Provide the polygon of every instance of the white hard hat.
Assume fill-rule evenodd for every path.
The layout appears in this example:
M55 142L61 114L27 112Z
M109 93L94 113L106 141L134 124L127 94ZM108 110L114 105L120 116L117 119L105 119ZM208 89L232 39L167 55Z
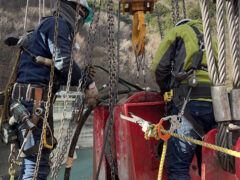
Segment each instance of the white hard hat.
M87 1L85 0L67 0L70 2L80 3L81 4L87 8L89 7Z
M178 25L184 24L188 22L192 21L192 19L183 19L179 21L178 21L175 26L180 26Z

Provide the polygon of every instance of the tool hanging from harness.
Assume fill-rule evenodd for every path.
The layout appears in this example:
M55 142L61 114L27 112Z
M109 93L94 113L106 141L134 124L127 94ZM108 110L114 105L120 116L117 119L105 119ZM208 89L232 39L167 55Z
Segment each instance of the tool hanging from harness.
M31 56L32 60L36 62L37 64L41 64L50 67L52 63L52 60L41 56L36 56L27 49L29 41L29 37L31 36L33 31L29 31L28 33L23 36L20 36L12 34L7 35L4 39L4 43L9 46L16 46L20 48L21 50L26 52Z
M3 106L2 111L1 119L1 123L3 123L1 127L1 133L2 141L6 144L11 144L18 143L17 138L17 132L21 130L15 126L16 123L20 124L24 124L27 128L24 139L24 142L20 150L19 156L23 152L27 156L32 154L37 153L39 144L38 143L34 145L28 149L24 149L24 146L30 137L31 133L35 128L40 118L43 113L43 110L40 106L43 102L47 100L48 89L40 86L28 84L20 84L16 83L16 81L18 66L22 52L23 51L27 52L32 58L32 60L38 64L41 64L47 66L51 66L52 60L40 56L36 56L27 50L30 35L32 34L32 30L23 36L12 35L12 34L6 36L4 39L5 44L9 46L16 46L20 49L17 60L7 86L5 92L1 92L0 97L0 105ZM48 127L49 131L48 133L46 128L44 130L46 135L44 141L44 147L49 149L53 149L56 145L56 139L54 138L50 127ZM26 108L20 103L20 100L24 100L28 102L34 100L33 112L32 117ZM11 98L18 100L11 103L10 110L13 115L10 119L9 114L9 102Z
M211 99L211 95L210 84L204 83L198 83L197 76L196 78L195 72L198 70L202 70L207 71L207 67L203 66L202 64L203 54L205 50L203 36L195 26L191 25L192 30L193 29L197 36L198 40L199 49L194 55L192 60L192 64L190 66L186 71L182 71L177 73L171 72L174 78L180 83L188 78L189 78L187 83L185 84L180 84L179 87L173 89L173 101L175 105L180 111L179 115L185 117L186 119L191 125L196 133L202 138L204 137L206 133L204 131L197 123L190 113L185 109L186 105L190 98L191 99L195 99L202 98Z

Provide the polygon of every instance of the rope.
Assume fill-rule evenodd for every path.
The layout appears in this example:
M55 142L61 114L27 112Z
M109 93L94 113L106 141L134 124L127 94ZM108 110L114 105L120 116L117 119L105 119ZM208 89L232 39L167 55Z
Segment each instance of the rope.
M27 17L28 12L29 0L27 0L26 5L25 13L24 24L24 30L23 28L24 32L26 31L26 27Z
M232 55L233 69L233 87L236 88L240 88L240 80L239 63L239 57L238 44L239 40L238 39L238 34L239 28L238 30L236 26L238 23L236 25L236 19L239 19L234 17L234 0L228 0L230 1L226 1L226 5L229 30L230 47L231 57Z
M219 79L216 64L213 52L211 39L210 28L209 14L208 9L207 0L199 0L200 2L200 6L202 14L203 27L204 35L204 40L206 51L208 66L208 71L210 76L211 82L212 80L213 85L219 85Z
M164 165L164 163L166 155L168 140L165 140L163 146L163 148L160 162L158 176L158 180L161 180L162 178L162 173Z
M226 0L220 0L216 1L216 15L217 25L218 49L218 60L219 76L220 84L223 85L224 85L224 83L226 75L226 52L225 48L226 46L225 41L225 37L224 14L224 1Z
M45 0L43 0L42 9L42 14L44 18L45 16Z
M213 150L228 154L229 155L240 158L240 152L235 151L230 149L220 147L220 146L215 145L211 144L195 139L181 135L177 134L173 132L168 131L162 128L161 127L161 132L164 134L168 134L179 139L191 142L192 143L205 147ZM149 139L149 135L151 131L151 130L156 131L154 130L158 128L158 124L153 124L149 126L145 134L145 138L146 136L148 140ZM150 136L156 138L155 134ZM159 138L159 135L156 136ZM148 131L148 135L147 133Z
M39 0L39 22L37 23L40 23L41 19L41 0Z

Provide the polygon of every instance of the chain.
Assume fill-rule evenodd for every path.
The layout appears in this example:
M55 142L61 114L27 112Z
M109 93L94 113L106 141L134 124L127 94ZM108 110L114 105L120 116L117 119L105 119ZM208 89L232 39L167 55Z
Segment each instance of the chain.
M101 0L99 2L99 10L97 16L94 16L95 15L95 11L94 11L93 12L93 17L96 17L95 26L93 29L94 20L91 21L89 29L87 45L86 52L86 56L85 60L86 60L91 64L93 48L94 40L95 40L96 32L98 25L100 17L100 13L101 11L100 9L102 2ZM94 3L93 3L95 6L92 8L95 10L96 8L96 4L96 0L94 0Z
M115 64L117 64L115 56L115 48L114 43L115 45L114 36L114 17L113 2L112 0L108 0L107 5L107 16L108 22L107 20L108 28L108 49L109 69L110 78L109 81L109 98L110 96L109 112L110 112L108 121L107 121L105 134L104 139L104 143L103 145L99 163L98 162L98 167L95 180L98 180L98 177L100 172L102 161L106 146L110 146L109 148L111 148L109 140L111 136L111 132L114 121L113 117L114 105L116 102L118 88L117 90L118 74L118 70L119 66ZM109 163L111 170L111 179L115 179L117 171L114 162L111 151L110 153L107 153L109 158ZM120 9L120 5L119 3L119 7Z
M176 23L176 19L175 8L175 1L173 0L171 1L172 11L172 23L174 27Z
M218 62L219 76L220 84L223 85L224 85L224 83L226 75L226 55L225 46L226 48L225 41L225 37L224 14L224 0L220 0L216 1L216 12L217 26L217 30L218 36L217 34L218 42Z
M114 98L114 88L116 76L116 64L115 51L114 42L115 44L114 37L114 17L113 2L112 0L108 0L107 5L108 11L107 15L108 19L108 53L109 63L110 81L110 88L109 92L110 102L110 108L109 106L110 112L112 112L113 114L114 107L113 107L115 103ZM106 154L110 155L109 156L109 161L111 172L111 179L114 180L115 180L116 175L115 172L115 166L114 161L112 156L110 139L112 130L113 122L110 118L109 121L110 119L109 131L110 131L109 135L106 140L109 140L107 146L109 146L110 152Z
M240 88L240 81L239 62L239 51L238 46L239 39L238 33L239 29L240 28L235 26L239 24L235 20L239 18L235 18L234 7L234 0L228 0L230 1L226 1L226 7L227 15L229 30L230 48L232 58L233 66L233 87L236 88Z
M37 158L34 174L34 180L37 180L37 178L40 162L41 157L42 153L43 145L43 140L46 136L47 122L49 114L51 98L52 96L53 81L54 75L54 62L56 55L56 48L58 33L58 26L59 16L60 0L57 0L56 18L55 23L54 41L54 48L53 52L51 68L50 77L49 85L48 98L46 104L46 109L43 122L43 126L41 136Z
M176 0L176 12L177 18L176 16L178 22L180 19L179 6L179 0Z
M61 164L67 151L67 148L70 142L71 137L73 132L72 123L73 125L73 119L69 121L68 129L67 130L67 134L65 137L65 139L62 147L62 151L60 154L60 146L62 139L63 130L64 122L66 119L66 110L68 102L69 97L69 93L71 81L72 74L73 58L73 53L76 41L77 27L78 29L79 19L80 18L78 12L79 11L76 11L75 24L74 29L74 33L72 43L71 52L71 56L68 74L68 77L66 91L66 96L64 100L63 117L62 115L61 123L61 127L59 131L60 135L59 141L59 145L56 153L56 157L57 159L53 166L52 177L55 180L61 167ZM77 8L78 10L80 5L78 3Z
M185 0L182 0L183 6L183 14L185 20L186 18L186 7Z
M208 70L210 78L214 86L215 85L219 85L219 79L216 64L215 59L213 53L211 37L210 30L210 25L209 14L208 9L207 0L199 0L200 4L200 6L202 14L203 27L204 35L204 41L205 45L208 64Z
M157 17L159 30L161 39L165 38L164 37L164 33L162 29L162 25L160 19L160 15L159 8L156 4L156 8L155 9Z

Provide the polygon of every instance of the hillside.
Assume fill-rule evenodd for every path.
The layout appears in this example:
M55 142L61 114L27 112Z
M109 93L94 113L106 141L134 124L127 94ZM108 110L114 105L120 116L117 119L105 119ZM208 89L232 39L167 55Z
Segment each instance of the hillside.
M145 65L146 76L145 77L141 75L140 78L136 78L136 65L135 58L132 52L131 45L132 17L127 14L121 16L120 55L121 62L120 65L120 76L128 80L133 83L137 83L143 86L148 86L157 90L157 88L151 69L152 59L160 42L160 37L156 12L151 14L147 13L145 19L147 26L146 60ZM6 34L14 33L22 35L23 31L23 26L26 2L25 0L10 0L8 1L0 0L0 14L1 18L0 23L0 39L3 39ZM93 59L92 60L93 63L108 68L106 50L107 33L106 0L102 0L102 10L100 16L100 21L99 25L96 29L96 37L94 40L94 47L91 51ZM1 61L0 68L1 72L0 77L1 90L6 83L10 73L15 57L16 49L7 47L0 41L0 57ZM165 35L172 26L172 19L171 0L159 0L157 6L159 10L162 28ZM39 16L38 15L38 0L32 0L29 5L26 28L27 30L32 29L37 25ZM198 1L194 0L185 0L187 17L194 19L200 19L201 15ZM89 24L85 27L80 36L80 53L76 56L77 63L82 64L88 41ZM99 82L98 85L108 82L108 76L98 71L99 75L96 81ZM215 6L210 2L210 13L212 26L215 26L215 17L214 19ZM45 14L50 15L53 4L53 0L46 3ZM179 1L179 9L180 17L183 17L182 1ZM117 12L117 3L114 4L115 15ZM93 0L88 1L91 7L93 7ZM117 29L116 25L118 20L115 17L115 32ZM146 83L144 83L144 78L146 78ZM96 8L100 5L96 4Z

